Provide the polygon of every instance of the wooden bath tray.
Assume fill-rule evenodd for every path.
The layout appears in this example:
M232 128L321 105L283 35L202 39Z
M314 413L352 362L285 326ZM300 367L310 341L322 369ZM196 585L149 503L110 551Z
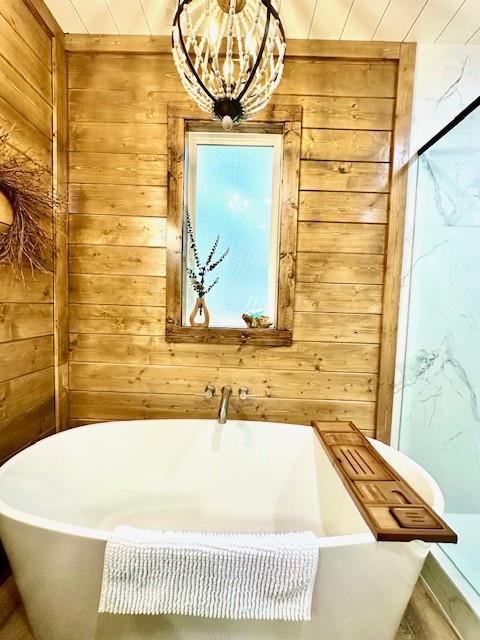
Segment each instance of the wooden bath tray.
M457 535L430 507L413 489L382 457L352 422L324 422L312 421L312 426L335 469L375 537L379 541L395 541L406 542L414 540L422 540L428 542L457 543Z

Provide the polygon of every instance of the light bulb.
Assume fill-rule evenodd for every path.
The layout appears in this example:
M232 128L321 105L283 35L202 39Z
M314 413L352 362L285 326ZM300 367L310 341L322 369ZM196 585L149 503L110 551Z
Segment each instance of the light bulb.
M233 129L233 121L231 117L227 115L222 118L222 126L224 130L229 131Z

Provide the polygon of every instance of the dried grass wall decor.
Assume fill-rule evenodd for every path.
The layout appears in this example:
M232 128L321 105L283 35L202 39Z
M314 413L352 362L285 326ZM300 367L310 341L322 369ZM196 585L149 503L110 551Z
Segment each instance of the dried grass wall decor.
M53 194L51 186L51 171L37 164L31 159L15 150L12 141L12 130L0 132L0 265L10 265L16 273L21 274L26 266L33 270L45 271L51 268L53 253L53 243L51 234L53 210L61 204Z

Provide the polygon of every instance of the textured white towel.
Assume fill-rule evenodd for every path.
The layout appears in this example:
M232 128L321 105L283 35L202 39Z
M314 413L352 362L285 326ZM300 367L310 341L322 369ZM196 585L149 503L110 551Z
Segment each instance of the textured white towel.
M185 532L165 532L122 526L113 531L106 548L103 580L99 611L120 614L176 614L235 619L298 620L310 620L312 597L318 561L318 540L313 532L277 534L220 534Z

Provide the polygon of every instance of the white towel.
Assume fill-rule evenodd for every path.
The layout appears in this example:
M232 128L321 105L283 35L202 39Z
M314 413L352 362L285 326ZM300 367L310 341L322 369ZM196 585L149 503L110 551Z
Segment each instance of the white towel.
M181 532L165 532L121 526L113 531L107 543L99 611L118 614L177 614L218 618L280 620L298 621L311 619L311 603L318 561L318 540L313 532L274 534L224 534Z

